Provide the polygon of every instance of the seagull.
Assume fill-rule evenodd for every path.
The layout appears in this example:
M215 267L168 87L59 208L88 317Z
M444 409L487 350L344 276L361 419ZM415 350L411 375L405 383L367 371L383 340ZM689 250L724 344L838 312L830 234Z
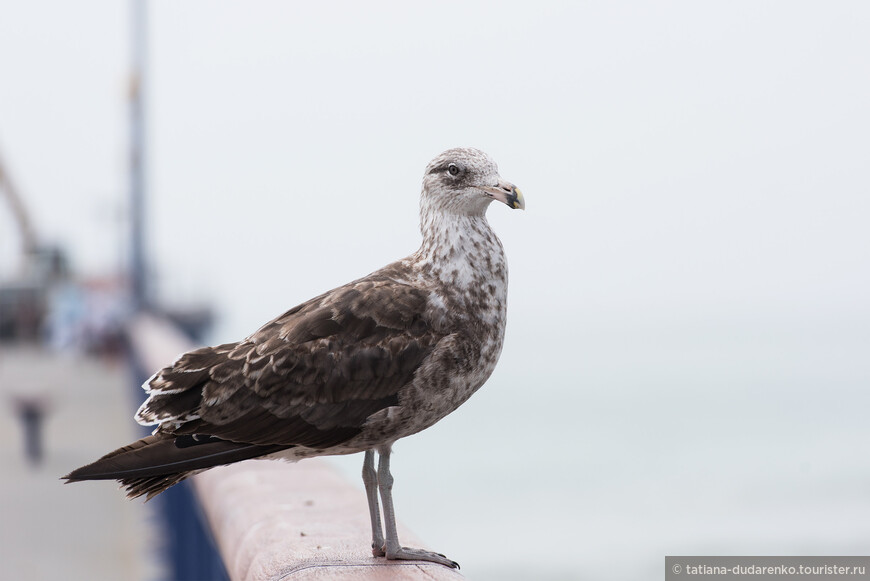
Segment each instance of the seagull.
M458 568L458 564L439 553L400 546L397 533L390 467L391 447L396 441L430 427L463 404L491 376L502 349L505 330L508 271L503 247L484 215L494 199L513 209L525 209L521 190L500 177L495 162L484 152L471 148L453 148L437 156L425 169L420 200L421 247L409 256L301 304L270 321L242 341L197 349L183 354L142 384L148 396L135 415L137 423L156 426L152 435L114 451L64 477L69 482L88 480L119 480L130 498L151 497L192 475L212 467L254 458L297 460L318 456L364 452L362 475L371 519L373 556L394 560L422 560Z

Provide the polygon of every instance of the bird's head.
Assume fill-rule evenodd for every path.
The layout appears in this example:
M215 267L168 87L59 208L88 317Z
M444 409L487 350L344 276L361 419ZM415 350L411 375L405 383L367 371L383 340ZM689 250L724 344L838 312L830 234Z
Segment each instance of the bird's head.
M514 209L525 209L525 203L519 188L499 177L497 165L486 153L474 148L454 148L444 152L431 161L426 169L423 181L422 204L432 210L463 215L483 215L492 200L499 200Z

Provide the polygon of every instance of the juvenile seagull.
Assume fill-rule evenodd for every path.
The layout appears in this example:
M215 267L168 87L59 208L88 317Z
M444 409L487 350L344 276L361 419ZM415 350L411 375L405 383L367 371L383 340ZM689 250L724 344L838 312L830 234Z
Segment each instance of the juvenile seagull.
M484 216L492 199L515 209L525 208L521 190L500 178L495 162L481 150L459 147L442 153L426 167L420 201L421 247L413 254L360 279L320 295L284 313L242 341L189 351L146 381L143 387L149 395L134 417L139 424L157 426L152 435L117 450L63 477L69 481L117 479L126 487L128 497L153 496L193 474L212 467L260 457L294 460L317 456L364 452L363 477L371 519L373 555L390 559L424 560L458 568L455 562L438 553L400 546L391 492L390 453L393 442L430 427L465 402L491 376L502 348L506 319L507 267L502 245ZM385 534L382 529L378 493L382 502Z

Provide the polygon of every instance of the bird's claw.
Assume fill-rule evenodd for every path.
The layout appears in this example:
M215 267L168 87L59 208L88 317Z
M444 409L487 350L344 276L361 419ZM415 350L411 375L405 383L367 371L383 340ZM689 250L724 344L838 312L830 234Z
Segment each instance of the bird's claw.
M418 560L438 563L451 568L460 569L459 563L451 560L442 554L419 549L404 547L400 547L394 550L385 547L385 557L389 560Z

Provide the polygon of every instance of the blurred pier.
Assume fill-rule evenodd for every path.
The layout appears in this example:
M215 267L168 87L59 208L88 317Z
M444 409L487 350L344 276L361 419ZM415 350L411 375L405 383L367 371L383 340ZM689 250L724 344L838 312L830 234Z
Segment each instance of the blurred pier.
M122 358L57 352L30 343L0 344L0 466L0 561L3 565L2 578L20 580L64 579L68 580L117 579L143 580L164 578L157 526L146 504L127 501L112 482L64 487L58 477L74 467L93 461L101 455L140 436L131 418L130 377ZM42 458L35 462L26 452L25 430L19 417L20 401L38 401L44 415L42 422Z
M124 352L123 325L130 312L126 280L122 274L85 278L74 273L64 248L45 242L0 158L0 193L18 231L20 253L17 268L7 269L0 280L0 494L0 560L3 579L28 580L59 579L118 579L145 580L166 578L162 529L151 507L127 501L114 484L91 486L62 486L59 476L139 437L140 431L131 418L138 403L131 394L132 376Z
M0 463L0 557L3 579L161 579L221 581L226 578L219 556L215 553L188 485L176 487L152 503L130 502L113 482L63 487L60 476L138 438L149 431L133 422L132 415L145 396L139 386L154 370L143 367L130 346L136 332L129 332L130 320L145 308L144 256L136 256L134 273L117 272L99 277L83 276L72 268L65 247L45 243L7 169L0 158L0 193L18 231L20 254L14 269L5 269L0 278ZM209 308L197 306L186 309L161 309L162 315L193 337L205 332L213 316ZM134 179L135 191L141 194L141 170ZM140 252L142 247L140 227L136 232Z

